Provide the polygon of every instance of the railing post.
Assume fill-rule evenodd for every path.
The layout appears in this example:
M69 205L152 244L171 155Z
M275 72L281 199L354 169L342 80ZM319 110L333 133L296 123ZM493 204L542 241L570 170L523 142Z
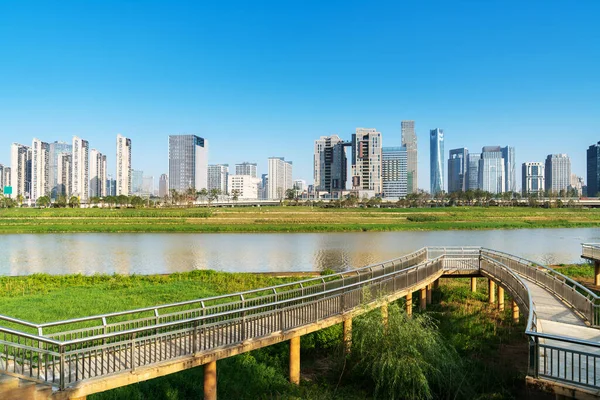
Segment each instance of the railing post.
M60 370L59 387L61 391L65 389L65 375L66 371L65 360L65 349L63 345L62 344L59 348L60 358Z
M135 360L135 342L136 334L134 333L132 334L131 345L130 355L131 357L131 366L132 372L135 371L136 367Z

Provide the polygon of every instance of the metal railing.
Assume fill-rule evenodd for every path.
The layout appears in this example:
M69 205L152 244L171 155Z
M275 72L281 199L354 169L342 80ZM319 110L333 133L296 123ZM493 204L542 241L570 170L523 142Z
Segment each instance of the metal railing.
M600 261L600 244L594 244L588 243L590 244L582 244L582 256L589 259L596 260Z

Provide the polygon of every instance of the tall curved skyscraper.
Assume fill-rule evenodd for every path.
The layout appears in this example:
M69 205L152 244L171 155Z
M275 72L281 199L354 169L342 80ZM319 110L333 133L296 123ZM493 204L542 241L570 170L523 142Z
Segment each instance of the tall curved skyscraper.
M437 128L430 131L430 181L431 195L434 195L444 190L444 183L443 179L444 175L444 135L443 130Z

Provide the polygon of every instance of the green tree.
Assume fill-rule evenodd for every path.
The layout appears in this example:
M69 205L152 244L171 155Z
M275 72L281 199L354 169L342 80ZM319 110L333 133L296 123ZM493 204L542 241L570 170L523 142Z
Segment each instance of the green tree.
M209 194L208 190L206 188L202 188L199 192L196 193L197 197L200 197L201 201L202 202L203 202L208 198Z
M37 199L37 202L36 202L39 207L45 208L49 206L51 202L51 199L47 196L42 196Z
M212 201L216 200L221 193L221 190L217 188L212 188L214 189L211 189L208 195L209 205L213 202Z
M22 194L18 194L16 197L16 201L20 208L23 204L24 200L24 196Z
M239 190L235 189L231 191L232 200L236 203L239 198L240 193Z
M68 201L66 196L64 195L59 195L56 200L55 205L60 208L64 208L68 206L67 205Z
M80 205L80 201L79 197L75 196L72 196L69 200L69 206L72 208L79 207Z

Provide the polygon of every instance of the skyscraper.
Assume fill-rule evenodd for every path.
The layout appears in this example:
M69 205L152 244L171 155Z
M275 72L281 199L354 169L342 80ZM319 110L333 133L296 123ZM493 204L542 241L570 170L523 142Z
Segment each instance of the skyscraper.
M593 197L599 196L600 190L600 142L597 143L590 146L587 150L587 192L588 196Z
M49 162L49 144L41 141L41 140L34 138L32 142L32 169L31 200L35 202L40 197L50 195Z
M87 203L89 195L89 142L74 135L72 145L73 150L72 163L72 177L71 181L72 189L72 195L79 198L81 203Z
M292 173L292 161L287 161L282 157L270 157L268 160L268 198L273 199L280 200L285 198L286 191L293 188Z
M506 184L505 169L506 165L503 156L502 149L498 146L487 146L482 149L481 158L479 168L479 182L480 188L484 191L496 194L506 192Z
M562 190L567 191L570 185L571 173L571 162L569 156L566 154L552 154L547 156L545 167L545 188L546 192L557 194L561 192Z
M382 178L383 196L387 198L399 198L404 197L408 194L407 177L407 163L408 155L406 147L402 146L403 147L382 147Z
M71 154L63 153L59 155L57 167L57 176L56 195L56 199L59 196L65 196L70 197L73 192L72 184L73 172L73 155Z
M159 197L163 198L169 195L169 188L168 175L166 174L162 174L159 179Z
M244 162L235 165L235 174L238 175L248 175L254 178L257 178L257 163Z
M223 194L228 193L228 188L229 164L216 164L214 165L208 165L208 186L207 188L209 191L215 189L219 190ZM235 174L240 175L251 176L250 174ZM256 173L256 165L254 165L254 173ZM250 168L245 170L247 172L251 172ZM239 169L237 168L240 164L239 163L236 167L236 171ZM255 175L253 178L257 179Z
M2 191L2 193L5 186L9 186L10 185L6 183L5 173L5 169L6 167L2 164L0 164L0 191Z
M468 182L468 149L464 148L450 150L448 164L448 193L457 192L464 192L467 190Z
M180 192L184 192L191 188L197 191L208 187L208 144L206 140L194 135L171 135L169 138L169 189L174 189Z
M90 155L90 197L103 197L107 196L106 182L107 180L107 161L106 156L101 153L96 149L92 149Z
M4 166L4 186L10 186L11 184L11 167Z
M382 193L382 140L381 133L372 128L356 128L356 133L352 135L352 151L353 155L352 162L352 185L354 190L372 191L376 194Z
M515 147L505 146L507 147L501 148L502 156L504 160L505 166L505 191L517 192L516 183L516 177L515 154Z
M531 194L538 194L543 195L544 191L545 168L543 163L539 162L527 162L522 164L522 193L524 197Z
M49 144L49 159L50 161L49 174L51 193L51 198L56 199L58 195L63 194L62 191L59 193L58 183L59 179L59 170L58 168L59 160L64 154L72 155L72 144L67 144L69 143L55 141L55 142Z
M468 173L467 186L467 190L473 190L480 189L479 176L479 168L481 157L481 153L469 153L467 158L468 160Z
M153 196L154 194L154 180L153 176L143 176L143 181L142 186L141 195L146 196Z
M444 190L444 183L443 179L444 175L444 135L443 130L437 128L430 131L430 183L431 195L434 195Z
M418 174L417 172L418 168L417 145L417 138L415 130L415 123L413 120L401 121L402 142L402 146L406 147L407 153L407 181L408 193L413 193L417 192L418 186Z
M144 173L140 170L133 170L132 168L131 173L131 194L136 195L138 196L142 194L143 180Z
M116 144L117 148L116 155L116 196L124 195L129 196L132 192L132 143L130 139L118 134Z
M31 161L32 153L30 147L16 143L11 144L11 175L12 197L15 198L20 195L25 199L30 198L31 184Z
M346 189L347 173L347 159L345 151L345 142L336 134L331 136L323 136L319 139L315 141L314 154L314 175L315 189L321 191L330 193L342 191Z

